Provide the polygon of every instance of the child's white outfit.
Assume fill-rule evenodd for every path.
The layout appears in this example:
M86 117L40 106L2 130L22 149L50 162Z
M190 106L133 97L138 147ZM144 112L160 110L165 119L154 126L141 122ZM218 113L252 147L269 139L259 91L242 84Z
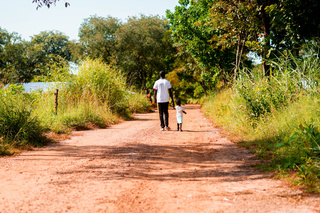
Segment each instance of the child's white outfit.
M179 105L175 106L176 112L176 116L177 122L178 124L182 124L183 122L183 114L184 108L181 106L177 106Z

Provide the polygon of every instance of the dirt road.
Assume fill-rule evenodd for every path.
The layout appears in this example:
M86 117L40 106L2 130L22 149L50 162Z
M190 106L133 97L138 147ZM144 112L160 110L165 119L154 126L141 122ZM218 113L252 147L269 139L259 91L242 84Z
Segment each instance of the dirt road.
M316 195L305 195L299 190L289 186L279 180L272 179L270 174L257 171L252 165L256 163L254 156L244 149L222 137L218 130L203 116L198 105L186 105L187 114L184 118L184 132L175 131L176 125L174 111L170 109L170 122L173 131L160 132L158 113L142 114L136 115L134 121L127 121L106 129L78 132L71 139L39 149L23 153L13 157L0 158L0 212L144 212L300 212L317 212L320 208L320 197Z

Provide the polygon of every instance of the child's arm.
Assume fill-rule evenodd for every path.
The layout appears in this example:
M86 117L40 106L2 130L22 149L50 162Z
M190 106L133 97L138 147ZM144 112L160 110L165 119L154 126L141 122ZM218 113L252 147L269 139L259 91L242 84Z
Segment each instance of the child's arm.
M183 110L182 112L185 114L188 114Z

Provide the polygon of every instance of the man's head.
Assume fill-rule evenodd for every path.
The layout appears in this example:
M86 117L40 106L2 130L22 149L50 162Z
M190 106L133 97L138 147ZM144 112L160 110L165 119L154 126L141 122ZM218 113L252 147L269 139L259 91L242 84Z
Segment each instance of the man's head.
M165 72L164 71L160 71L159 75L161 79L162 77L164 80L165 76Z

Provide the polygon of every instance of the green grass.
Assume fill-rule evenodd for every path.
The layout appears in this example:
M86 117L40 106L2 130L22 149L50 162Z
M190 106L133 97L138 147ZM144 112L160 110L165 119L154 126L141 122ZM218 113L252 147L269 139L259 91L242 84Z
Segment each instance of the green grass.
M22 93L22 86L12 86L7 90L0 90L0 129L0 155L6 155L11 153L12 148L22 148L28 146L40 146L45 144L48 140L43 136L45 132L68 133L73 130L82 130L96 128L104 128L112 124L116 123L121 119L131 119L134 113L144 112L150 110L150 105L145 96L138 92L133 93L127 91L124 77L115 69L105 64L98 60L85 60L79 68L79 74L75 76L68 82L59 86L58 107L57 114L55 111L55 98L54 94L55 88L46 93L38 92L27 94Z
M293 59L293 63L278 63L274 68L272 77L262 77L259 69L242 72L237 81L232 87L211 96L205 101L203 107L206 114L212 120L219 126L223 127L233 139L238 141L240 145L248 147L255 153L257 157L264 160L265 164L260 166L266 170L277 172L283 174L296 174L291 177L294 184L300 185L306 187L308 191L320 193L320 135L319 131L320 123L320 101L318 77L319 59L314 59L312 64L309 58L299 60ZM309 82L307 85L302 83Z
M32 101L31 101L24 95L19 93L14 95L6 94L0 94L0 102L2 103L0 106L0 138L2 138L2 143L4 147L7 144L14 144L14 146L22 146L27 145L38 146L42 144L43 142L42 134L43 130L39 122L37 117L32 114L34 110Z

